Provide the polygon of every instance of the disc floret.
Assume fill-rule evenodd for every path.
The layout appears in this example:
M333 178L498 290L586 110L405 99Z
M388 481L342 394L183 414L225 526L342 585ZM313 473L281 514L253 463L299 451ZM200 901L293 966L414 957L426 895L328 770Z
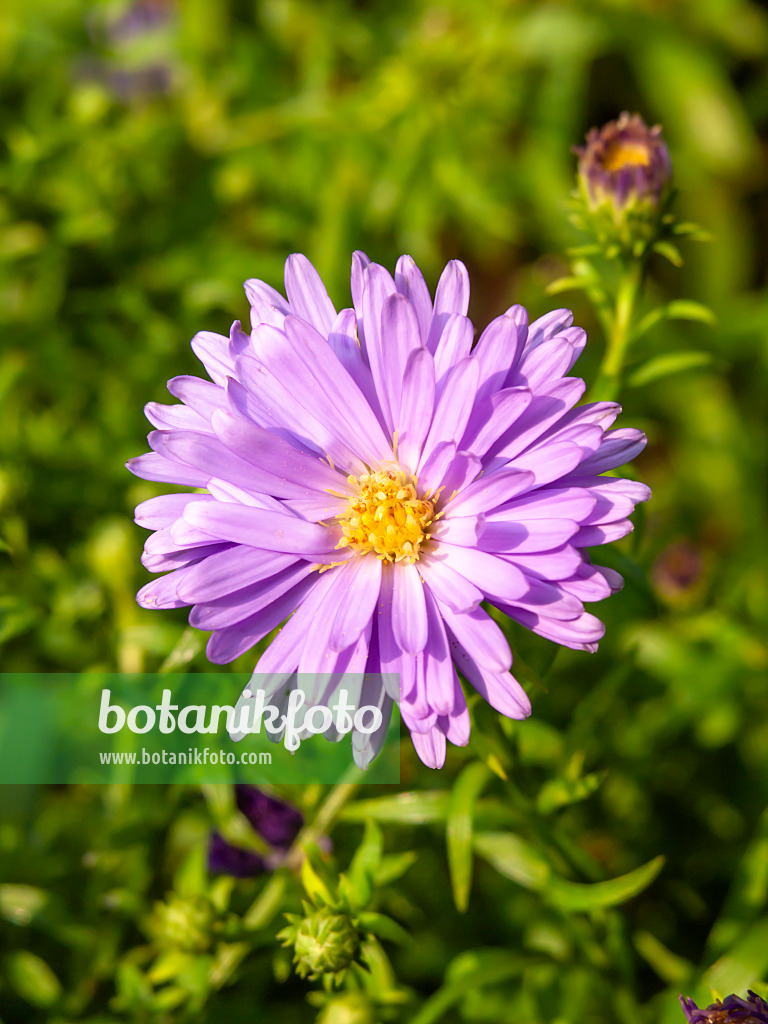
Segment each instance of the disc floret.
M414 562L418 560L422 547L430 538L429 527L435 517L434 503L425 496L419 496L415 481L402 469L386 469L347 479L357 493L350 499L347 509L339 517L343 535L336 547L348 547L360 553L374 552L381 560L388 562Z

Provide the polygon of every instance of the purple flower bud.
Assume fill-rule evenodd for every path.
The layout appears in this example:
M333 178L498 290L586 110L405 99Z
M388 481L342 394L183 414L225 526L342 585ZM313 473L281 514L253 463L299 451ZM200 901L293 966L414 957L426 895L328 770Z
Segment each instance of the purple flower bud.
M297 809L282 801L269 796L256 787L245 784L237 784L235 788L236 804L238 809L247 819L255 831L272 846L281 851L288 850L301 829L304 820L302 815Z
M119 16L108 18L106 22L106 34L113 43L122 43L145 34L165 25L173 19L175 5L173 0L134 0Z
M768 1024L768 1002L749 990L747 1000L731 994L723 1001L718 1000L704 1009L699 1009L691 998L679 997L688 1024Z
M258 853L231 845L218 832L212 832L209 839L208 856L208 869L210 874L224 874L239 878L253 877L261 874L268 869L266 862Z
M659 125L649 129L640 115L623 112L617 120L608 123L600 129L592 128L586 136L586 146L574 147L574 151L579 157L579 175L592 209L609 203L618 215L632 202L645 200L656 206L671 177L671 159Z

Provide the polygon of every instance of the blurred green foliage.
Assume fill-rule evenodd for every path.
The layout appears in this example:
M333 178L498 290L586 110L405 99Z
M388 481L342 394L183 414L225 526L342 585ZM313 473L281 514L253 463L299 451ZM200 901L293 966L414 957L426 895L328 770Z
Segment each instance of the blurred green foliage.
M768 589L766 496L768 355L765 140L768 117L768 17L751 0L369 0L184 0L153 4L155 24L131 29L130 5L79 0L4 0L0 23L0 639L3 671L155 670L177 644L174 666L205 664L179 613L140 611L133 596L145 579L131 508L158 489L128 476L122 463L144 449L143 402L163 399L166 378L199 369L186 341L199 329L225 330L248 310L240 285L249 276L280 284L285 255L302 250L317 264L338 304L348 304L348 267L354 247L387 265L408 250L434 283L443 261L458 256L469 265L476 325L521 300L538 316L552 305L546 286L567 272L563 250L576 241L565 210L576 163L570 151L588 129L629 108L666 127L682 216L702 223L715 241L685 248L682 271L653 263L646 309L683 297L712 306L719 326L662 320L636 344L637 367L624 396L625 421L645 428L651 444L632 470L655 490L635 533L604 557L627 577L626 591L597 610L609 628L597 656L561 651L522 630L510 631L520 677L531 688L535 716L525 724L503 722L476 704L472 742L438 775L405 758L402 794L374 793L347 804L333 829L334 855L346 867L361 839L360 822L376 817L385 833L374 903L416 939L368 963L376 990L312 998L324 1024L386 1020L593 1024L679 1021L678 990L699 998L759 984L768 974ZM285 909L299 910L300 883L288 868L263 881L207 880L204 869L205 836L223 812L212 793L160 789L9 789L0 796L0 1019L4 1022L309 1021L314 1013L275 938ZM578 369L592 380L603 346L582 294L566 295L592 339ZM322 795L310 787L290 795L311 817Z

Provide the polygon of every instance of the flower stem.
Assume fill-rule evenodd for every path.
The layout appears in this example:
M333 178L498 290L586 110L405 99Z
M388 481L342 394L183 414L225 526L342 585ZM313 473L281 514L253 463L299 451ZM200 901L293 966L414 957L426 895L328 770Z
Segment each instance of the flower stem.
M298 868L304 855L302 846L308 842L316 842L322 835L326 833L338 815L345 803L352 797L359 787L360 783L337 783L319 810L313 821L302 829L287 855L284 864L290 868Z
M635 308L642 282L643 268L643 260L634 260L626 266L616 294L615 310L611 330L608 337L605 354L590 396L590 400L615 400L619 394L622 371L630 338Z

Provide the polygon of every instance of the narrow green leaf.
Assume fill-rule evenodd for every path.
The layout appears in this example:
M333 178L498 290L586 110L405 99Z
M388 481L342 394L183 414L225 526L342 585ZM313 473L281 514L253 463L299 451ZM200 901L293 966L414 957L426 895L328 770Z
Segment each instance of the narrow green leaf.
M414 851L406 851L402 853L384 856L376 873L375 882L377 886L387 885L403 876L418 859L418 854Z
M640 387L664 378L673 374L694 368L710 365L713 357L708 353L697 351L680 351L657 356L649 360L631 374L628 381L630 387Z
M768 918L762 918L751 928L742 937L727 953L714 963L703 980L702 987L713 991L722 997L734 992L742 992L764 976L768 966Z
M607 881L592 883L576 883L553 875L545 888L545 895L548 902L562 910L572 912L587 911L620 905L638 894L650 885L658 875L665 862L661 856L626 874Z
M696 321L708 324L713 326L717 324L717 318L714 312L707 306L701 303L690 300L674 300L667 304L666 308L668 317L672 319L680 319Z
M404 946L413 940L407 931L391 918L383 914L368 911L359 914L358 918L363 929L374 934L379 938Z
M374 880L381 863L383 842L381 830L373 820L369 819L366 823L363 839L353 857L348 874L349 892L353 909L363 908L369 903L373 892Z
M265 887L256 899L243 918L243 927L247 930L257 930L267 926L275 917L281 909L286 888L287 879L285 872L277 872L271 876Z
M761 817L754 835L736 870L725 906L718 920L711 930L707 944L707 952L712 956L719 954L732 945L759 916L768 902L768 810ZM2 906L2 887L0 887L0 906Z
M335 900L333 895L328 887L315 870L310 861L310 856L305 856L301 866L301 878L306 892L312 902L318 905L325 905L329 906L334 904Z
M551 875L551 868L542 855L529 844L514 833L485 832L477 834L474 843L475 851L502 875L516 882L526 888L538 891L545 887Z
M633 340L637 340L664 319L676 319L689 320L714 325L718 322L713 310L703 304L689 300L674 300L653 309L642 319L633 332Z
M652 247L653 251L665 258L674 266L680 268L683 264L683 259L682 255L677 247L668 241L661 240L655 243Z
M661 979L670 985L681 987L687 986L694 973L694 965L689 961L671 951L649 932L641 931L635 935L634 942L635 948Z
M451 794L447 822L446 837L448 858L454 901L459 912L466 912L471 888L473 857L473 818L477 799L490 778L490 773L486 765L480 762L475 762L468 765L459 776Z
M501 982L520 973L528 966L541 961L518 956L503 950L492 949L488 950L468 951L461 954L449 966L446 972L447 983L434 993L411 1020L409 1024L433 1024L444 1016L450 1008L463 999L468 992Z
M547 294L552 295L556 295L566 291L575 290L585 290L596 284L596 279L591 277L568 276L557 279L549 284L546 289Z
M585 799L595 792L600 785L604 777L604 773L592 773L585 776L573 779L564 778L550 779L542 787L538 793L536 802L539 813L546 814L571 804Z
M365 821L371 819L380 822L407 824L426 824L444 820L447 814L449 794L442 790L437 791L413 792L402 793L397 795L358 801L345 807L339 816L342 821Z

